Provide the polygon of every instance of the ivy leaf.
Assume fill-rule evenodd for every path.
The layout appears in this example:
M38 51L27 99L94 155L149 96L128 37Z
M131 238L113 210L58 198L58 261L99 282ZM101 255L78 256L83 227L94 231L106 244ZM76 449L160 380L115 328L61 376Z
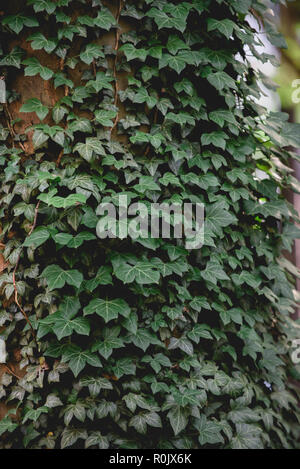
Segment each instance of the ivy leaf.
M228 19L218 20L211 18L210 17L207 21L208 26L207 30L209 32L217 29L219 31L228 39L231 37L236 27L236 25L232 20Z
M134 46L131 44L124 44L120 49L121 52L124 52L125 55L127 60L130 61L135 59L139 59L143 62L145 61L148 54L148 51L145 49L139 49Z
M130 265L126 263L123 263L117 267L114 272L117 278L123 281L125 284L134 282L135 280L139 284L143 285L148 284L159 283L160 277L160 272L153 269L153 265L150 263L142 262L138 262L134 265Z
M88 320L84 318L76 318L72 321L72 325L75 332L77 332L77 334L89 336L90 334L90 324Z
M207 264L206 268L202 273L202 275L205 280L214 284L217 284L218 279L219 280L230 280L226 273L224 271L219 263L213 260L210 260Z
M87 82L86 87L92 87L98 94L102 89L107 89L112 91L113 89L111 82L113 81L113 77L109 76L102 72L97 72L95 79L96 80L91 80Z
M102 49L99 45L95 44L88 44L83 52L80 53L80 59L85 63L89 65L94 61L92 60L102 57L103 59L104 55Z
M139 414L134 416L133 416L129 422L129 426L134 427L137 431L137 432L142 434L146 434L147 428L146 418L145 418L144 414Z
M42 130L37 129L36 131L35 129L33 136L33 140L34 148L36 149L42 147L49 139L49 135L45 134Z
M122 358L118 360L117 359L115 366L113 367L113 371L115 375L118 379L125 375L134 375L136 371L136 366L134 362L131 359L127 358Z
M92 446L98 446L98 448L103 450L108 449L109 449L110 443L109 445L109 440L107 436L103 436L100 432L96 431L98 432L94 432L86 439L85 443L85 447L86 449Z
M103 340L104 339L102 339L98 341L93 345L92 350L93 351L98 351L106 360L112 355L114 348L118 349L123 347L123 343L122 339L115 337L108 337Z
M186 427L188 423L187 415L185 409L180 406L175 406L169 411L168 416L169 420L175 435L177 435L181 433Z
M111 272L111 268L110 268L106 266L101 266L98 271L95 277L94 278L90 280L85 282L85 287L88 291L92 292L100 285L106 285L113 284L112 279Z
M56 105L55 105L52 111L52 117L55 123L57 124L63 119L66 114L68 114L68 110L64 106Z
M235 118L231 112L226 110L219 109L219 110L211 112L209 115L209 118L216 123L221 127L224 127L225 122L232 123L230 124L236 125L237 123Z
M74 205L82 204L86 202L86 196L83 194L77 193L79 194L71 194L65 198L63 197L56 196L57 189L53 189L48 193L39 194L38 199L42 201L46 204L50 206L53 206L57 208L68 208L73 206Z
M188 10L184 6L180 10L180 5L178 6L172 5L172 16L167 14L165 11L155 8L151 8L146 15L154 19L159 29L168 28L175 28L183 33L186 29Z
M25 69L25 76L34 76L38 74L45 80L49 80L54 74L54 72L47 67L42 66L38 60L34 57L33 57L23 61L23 64L28 66Z
M116 25L116 20L112 14L108 9L109 8L101 8L101 9L98 13L97 17L94 20L95 25L102 29L109 31L111 27Z
M31 5L33 5L33 7L36 13L37 12L46 11L49 15L53 13L54 12L56 8L56 4L53 2L49 0L28 0L28 4Z
M10 16L12 15L7 16L2 20L2 24L4 25L8 25L16 34L19 34L25 26L30 27L28 28L39 26L39 23L36 18L23 16L19 14L18 15Z
M219 424L212 421L207 420L206 416L202 415L196 420L195 425L196 428L199 432L199 442L202 447L206 444L216 444L225 442L221 434L220 435L221 428Z
M45 406L49 408L54 408L60 406L64 405L63 404L59 397L57 395L53 394L48 394L46 401Z
M23 244L24 247L32 247L36 248L40 246L46 242L49 238L50 237L50 233L48 229L41 227L37 227L30 236L28 236Z
M96 313L97 314L104 319L106 323L114 319L118 318L119 314L125 317L128 317L130 313L130 309L127 303L123 299L105 300L97 298L91 301L88 306L84 308L84 315L88 315Z
M51 39L47 39L42 33L38 32L27 38L27 41L32 41L31 46L33 50L38 50L43 49L49 54L54 51L54 50L57 46L57 40Z
M166 66L168 66L174 70L179 74L185 69L187 63L186 61L186 57L179 54L175 56L167 54L164 54L161 60L160 59L159 67L162 68Z
M122 323L123 327L133 334L136 335L138 327L138 317L136 313L132 312L128 315L128 317L123 320Z
M184 352L189 355L193 355L194 351L194 348L192 343L186 338L185 337L177 338L172 337L170 340L169 346L168 349L170 350L174 349L179 348Z
M21 65L22 56L23 56L24 52L21 48L17 47L14 47L11 51L10 53L0 60L0 66L11 66L15 67L19 69Z
M60 266L56 265L51 265L46 267L42 273L41 277L46 279L48 286L49 290L53 290L57 288L62 288L66 283L77 288L79 288L83 280L83 276L78 270L74 270L64 271Z
M3 433L8 432L13 432L18 426L18 424L13 422L10 417L9 415L8 415L1 419L0 424L0 437Z
M66 317L65 318L63 313L61 313L55 317L55 322L52 328L58 339L59 340L65 337L71 336L75 332L80 335L84 335L88 336L90 333L90 324L88 320L84 318L77 318L73 319Z
M207 146L211 144L218 148L225 150L226 146L226 141L228 137L225 133L220 131L216 131L208 134L206 133L201 136L201 141L203 145Z
M111 119L115 118L117 114L117 111L108 110L104 110L100 109L102 110L97 110L95 113L95 118L97 122L98 122L105 127L111 127L113 126L113 122Z
M227 88L231 88L237 90L236 82L225 72L221 71L214 73L208 75L207 79L218 91L222 91L225 87Z
M36 98L32 98L28 100L27 100L25 104L21 107L20 112L28 113L32 112L36 113L40 120L43 120L47 115L49 111L48 107L42 104L40 100Z
M202 308L206 309L211 310L211 309L210 305L205 297L196 297L190 302L190 306L195 310L198 312L201 312Z
M236 436L232 439L231 444L231 449L262 449L263 446L260 435L262 430L258 427L254 425L250 425L242 423L243 424L237 424L236 427L237 432Z
M65 428L62 434L61 445L61 449L64 449L73 445L80 439L86 441L88 436L87 431L82 429Z
M205 225L205 229L221 237L222 233L222 228L226 227L237 222L236 217L231 213L227 211L222 203L212 204L207 206L206 210Z
M85 143L79 143L74 147L74 151L78 151L78 152L86 161L90 162L93 156L93 154L100 155L104 155L106 154L100 140L94 137L91 137L86 139Z
M114 388L113 387L109 380L105 378L99 377L85 377L87 378L82 378L80 381L80 385L84 387L86 387L87 386L92 397L97 397L102 389L107 390L111 390Z
M77 249L85 242L83 241L88 241L97 239L95 235L92 233L85 231L83 231L78 234L70 239L67 245L69 248L73 248Z
M189 47L182 39L175 35L170 35L168 39L167 48L167 49L171 54L176 55L176 53L180 50L187 49L188 51Z
M70 345L67 349L65 349L61 359L68 364L73 373L76 378L85 367L87 363L88 364L94 367L102 367L102 364L98 356L89 351L84 351L80 349L80 347L74 345Z
M31 420L35 422L36 422L41 415L41 414L50 412L49 411L49 409L45 406L43 406L36 409L29 408L26 412L24 417L22 421L23 424L27 422L25 421Z
M77 118L69 124L68 129L70 131L74 133L75 132L93 133L93 131L90 120L85 118Z

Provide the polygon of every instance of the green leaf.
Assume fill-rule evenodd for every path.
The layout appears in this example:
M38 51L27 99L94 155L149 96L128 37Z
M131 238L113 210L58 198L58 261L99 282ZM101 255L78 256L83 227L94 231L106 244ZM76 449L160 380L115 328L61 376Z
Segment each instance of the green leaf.
M50 236L50 232L45 228L41 227L37 227L30 236L28 236L23 244L24 247L32 247L36 248L43 244L48 240Z
M85 231L84 231L73 237L71 238L67 244L69 248L74 248L76 249L81 246L84 242L84 241L88 241L97 239L95 235L89 232Z
M100 140L96 138L92 137L86 139L85 143L79 143L74 147L74 151L78 151L78 152L85 160L89 162L91 161L94 154L97 155L102 155L102 156L106 154Z
M61 445L61 449L64 449L73 445L79 440L77 439L82 439L86 441L88 436L86 430L81 429L65 428L62 434Z
M65 318L62 312L61 314L55 316L55 322L52 328L58 339L59 340L65 337L71 336L75 332L80 335L90 335L90 324L88 320L84 318L77 318L73 319L66 317Z
M220 32L229 40L232 35L234 30L236 29L236 25L232 20L228 19L218 20L210 18L207 21L208 29L207 27L208 32L215 30L221 31Z
M188 423L187 415L185 409L180 406L175 406L169 411L168 416L169 420L175 435L177 435L181 433L186 427Z
M95 79L96 80L91 80L87 82L86 86L92 88L98 93L102 90L104 89L113 90L113 87L111 83L114 80L113 77L109 76L102 72L97 72Z
M168 66L179 74L184 70L187 64L186 56L182 55L179 54L175 56L167 54L164 54L161 60L159 65L161 69L162 68Z
M134 375L136 371L136 366L134 362L131 359L127 358L117 359L115 366L113 367L113 371L115 375L118 379L125 375Z
M113 119L116 117L117 113L116 111L112 111L104 110L100 109L102 110L97 110L95 113L95 118L97 122L106 127L110 127L113 126Z
M72 194L66 197L67 198L60 197L55 195L57 192L56 188L48 193L39 194L38 199L42 201L46 204L50 206L53 206L57 208L68 208L73 206L74 205L82 204L86 202L86 196L82 194L78 193L79 194Z
M212 421L207 420L206 416L202 415L196 420L195 425L196 428L199 432L199 442L202 447L206 444L215 444L225 442L221 434L220 435L221 428L219 424Z
M94 344L92 348L92 351L98 351L106 360L112 355L114 348L118 349L123 347L123 343L122 339L115 337L109 337L107 338L101 339Z
M109 440L107 436L103 436L100 432L96 431L98 432L94 432L86 439L85 443L85 447L86 449L92 446L98 446L98 448L103 450L108 449L109 449L110 443L109 445Z
M109 380L105 378L99 377L85 377L87 378L82 378L80 381L80 385L84 387L88 387L90 393L92 397L97 397L102 389L107 390L111 390L114 388L113 387Z
M37 129L36 131L35 129L33 136L33 140L34 148L36 149L41 147L49 140L49 136L42 131Z
M231 449L263 449L263 445L261 439L261 434L262 430L258 427L254 425L242 424L237 424L236 427L237 432L236 436L232 439L231 444Z
M120 49L121 52L124 52L125 55L127 60L130 61L136 59L138 59L143 62L145 61L148 54L148 51L145 49L139 49L134 46L135 45L129 44L124 44Z
M103 48L96 44L88 44L84 50L80 54L80 59L85 63L89 65L93 62L93 60L104 56L102 49Z
M38 32L31 35L31 36L27 38L27 41L32 41L31 46L33 50L37 50L44 49L48 54L52 53L57 46L57 42L59 42L55 39L47 39L42 33Z
M119 314L125 317L128 317L130 313L130 309L127 303L123 299L105 300L97 298L91 301L88 306L84 308L84 315L88 315L96 313L103 318L106 323L114 319L118 318Z
M21 65L22 56L23 56L24 52L21 48L17 47L14 47L11 51L10 53L0 60L0 66L11 66L15 67L19 69Z
M230 279L221 266L217 261L211 260L207 263L207 265L205 269L202 273L203 278L207 281L212 283L216 285L219 279L220 280L230 280Z
M39 61L34 57L22 61L25 66L26 64L25 71L25 76L34 76L38 74L45 80L48 80L53 77L54 73L52 70L47 67L41 65Z
M180 50L187 49L189 49L189 46L181 39L178 36L174 35L170 35L168 39L167 48L170 53L174 55Z
M171 12L167 5L164 10L167 10L167 12L156 8L151 8L146 15L154 19L159 29L168 28L175 28L183 33L185 31L187 23L187 18L189 10L192 7L186 3L182 5L176 5L178 6L172 5Z
M30 27L28 28L39 26L39 22L36 18L23 16L19 14L12 16L10 15L3 18L2 23L4 25L8 25L17 35L21 32L24 27L25 26Z
M49 411L49 409L45 406L43 406L36 409L28 409L26 412L24 417L22 421L23 424L27 422L29 420L36 422L41 415L41 414L50 412Z
M103 267L100 267L96 275L93 279L90 280L85 282L85 287L88 291L92 292L100 285L106 285L113 284L112 279L111 272L111 268L110 268L106 266L101 266Z
M226 73L226 72L221 71L214 73L213 73L208 76L207 79L218 91L222 91L225 88L231 88L237 90L236 82Z
M70 345L64 352L62 356L62 360L66 362L69 366L75 377L77 377L81 371L85 368L86 364L88 364L94 367L102 367L101 361L98 356L89 351L85 351L81 350L79 346Z
M28 0L28 2L26 3L33 5L33 7L36 13L37 12L46 11L49 15L53 13L55 10L57 5L52 1L48 0Z
M104 8L102 7L97 16L94 20L95 25L102 29L109 31L111 27L116 25L116 20L112 14L108 9L109 8Z
M201 139L201 141L204 146L207 146L211 144L218 148L220 148L225 151L226 145L226 141L228 137L224 132L218 131L214 131L216 132L202 134Z
M21 107L20 112L28 113L32 112L36 113L40 120L43 120L47 115L49 111L48 107L42 104L40 100L36 98L32 98L32 99L27 100L25 104Z
M209 303L205 297L196 297L190 302L190 306L195 310L198 312L201 312L202 308L206 309L211 310L211 307Z
M4 434L2 433L9 432L13 432L18 426L18 424L13 422L10 417L9 415L8 415L1 419L0 424L0 436Z
M61 288L64 287L65 283L79 288L83 280L83 276L78 270L74 270L64 271L60 266L56 265L51 265L46 267L42 273L41 277L46 279L48 286L49 290L53 290L57 288Z
M139 284L143 285L148 284L159 283L160 277L160 272L156 271L151 263L141 262L137 262L134 266L126 263L123 263L114 269L115 276L124 282L125 284L134 282L135 280Z

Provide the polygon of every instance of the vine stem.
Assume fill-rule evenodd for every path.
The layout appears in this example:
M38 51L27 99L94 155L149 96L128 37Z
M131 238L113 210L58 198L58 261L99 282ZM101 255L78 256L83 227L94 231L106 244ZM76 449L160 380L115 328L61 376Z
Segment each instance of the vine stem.
M10 374L14 376L19 380L21 379L21 377L14 373L14 372L8 365L4 365L4 367L8 372Z
M14 299L21 312L29 326L31 330L32 334L35 340L35 332L31 322L30 321L26 313L22 307L20 303L18 298L18 294L16 282L16 274L23 249L23 247L22 247L18 256L16 264L13 271L13 283L15 295ZM36 206L33 224L29 232L28 236L30 236L35 228L37 223L38 212L40 204L40 200Z
M64 149L62 149L59 154L56 162L56 167L59 167L60 163L64 153Z
M14 146L14 140L16 136L16 134L13 127L13 122L12 117L8 108L7 103L4 104L4 109L6 116L7 125L12 139L13 148ZM19 145L25 154L26 152L26 150L22 142L18 142Z
M119 23L121 14L124 4L123 5L123 0L119 0L119 5L118 12L116 18L118 25L116 32L115 50L116 54L114 62L113 73L115 81L115 88L114 105L117 106L118 100L119 85L118 83L117 70L118 54L120 38L120 32ZM119 112L118 112L113 125L110 131L113 132L117 125L119 120Z

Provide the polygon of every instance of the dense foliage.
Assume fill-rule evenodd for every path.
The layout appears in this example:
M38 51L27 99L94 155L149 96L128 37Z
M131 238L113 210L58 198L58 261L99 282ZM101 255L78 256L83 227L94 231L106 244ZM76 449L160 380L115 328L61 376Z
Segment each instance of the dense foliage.
M0 179L3 256L6 262L0 277L3 305L0 313L1 337L7 341L8 364L1 376L0 397L8 406L19 409L15 417L10 413L0 421L0 448L63 448L67 447L132 448L295 448L299 439L299 412L296 389L291 378L299 378L299 370L290 359L291 342L299 333L299 326L289 319L295 307L294 276L300 273L282 254L283 250L291 251L294 238L299 236L294 208L283 196L287 188L300 189L287 164L300 142L299 126L289 123L287 114L269 113L257 103L260 93L257 77L270 87L274 86L253 70L248 58L253 55L264 62L275 58L256 51L261 37L249 24L249 13L259 19L273 44L284 48L284 41L276 32L265 0L130 0L122 1L28 0L19 13L2 15L2 47L0 65L6 82L8 102L2 105ZM200 202L205 204L205 240L202 249L188 251L179 239L100 239L96 236L97 204L116 200L119 194L126 194L131 202ZM12 86L15 77L37 77L55 91L52 107L31 88L32 98L24 100ZM19 122L9 110L19 102L21 114L32 113L32 125L20 134L16 129ZM29 152L25 144L30 137L35 151ZM9 364L18 363L14 373Z

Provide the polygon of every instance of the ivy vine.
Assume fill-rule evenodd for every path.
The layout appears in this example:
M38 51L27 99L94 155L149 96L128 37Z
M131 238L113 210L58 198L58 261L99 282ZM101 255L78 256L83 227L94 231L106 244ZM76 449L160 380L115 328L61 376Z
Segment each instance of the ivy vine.
M295 279L300 273L282 254L283 250L291 252L294 239L299 236L298 215L283 195L287 189L300 190L289 166L290 157L299 159L294 149L300 146L299 125L288 123L288 114L267 112L258 102L261 93L258 80L272 87L267 79L252 68L249 55L267 63L275 58L257 51L261 35L249 23L249 14L259 18L272 44L284 48L285 41L276 31L264 0L113 0L30 0L18 2L17 14L2 6L0 65L7 89L7 102L1 105L0 147L1 239L3 262L0 283L3 303L0 312L1 338L6 341L8 357L0 372L0 396L10 410L0 422L0 448L211 448L299 448L299 391L292 380L299 379L300 369L290 359L291 342L299 335L299 325L290 319L296 305ZM177 239L99 239L96 234L98 203L115 201L119 195L127 195L131 202L201 203L205 204L205 236L203 248L191 252ZM33 92L27 100L14 88L18 76ZM26 130L12 109L32 121ZM36 94L35 82L43 85L44 93Z

